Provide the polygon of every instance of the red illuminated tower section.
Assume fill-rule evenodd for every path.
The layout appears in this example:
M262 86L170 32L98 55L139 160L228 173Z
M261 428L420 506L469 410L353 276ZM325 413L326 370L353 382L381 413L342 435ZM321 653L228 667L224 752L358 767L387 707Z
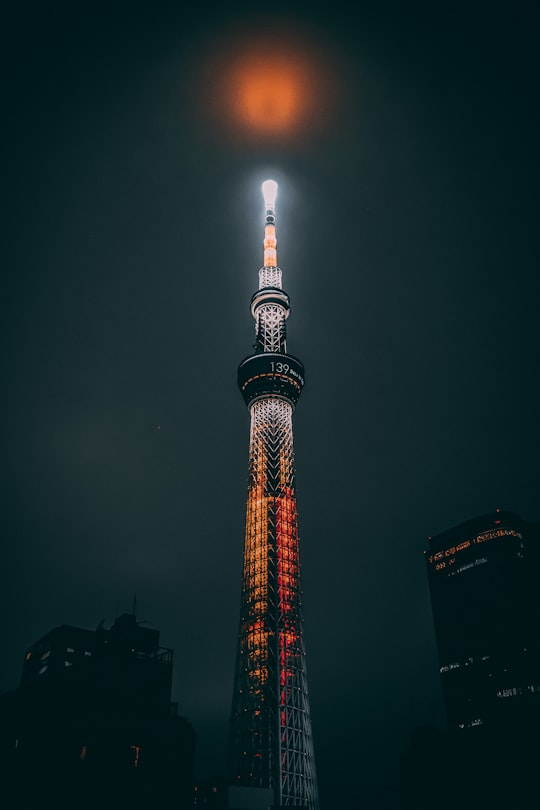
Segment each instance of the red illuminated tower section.
M229 755L230 781L244 796L238 806L296 807L317 810L318 800L306 675L306 662L302 624L299 547L293 447L292 414L304 384L304 370L301 362L286 352L286 322L290 309L288 295L282 290L281 271L277 265L274 205L277 189L276 183L270 180L263 183L266 215L264 246L264 265L259 272L259 288L250 301L256 334L255 352L241 363L238 370L238 383L251 417L249 472L240 623L232 711ZM265 806L263 796L271 798Z

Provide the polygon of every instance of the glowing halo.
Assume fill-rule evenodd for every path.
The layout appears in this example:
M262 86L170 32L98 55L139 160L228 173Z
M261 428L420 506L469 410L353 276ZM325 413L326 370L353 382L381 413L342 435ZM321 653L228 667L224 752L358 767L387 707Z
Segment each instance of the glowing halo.
M212 127L221 135L231 134L235 140L288 142L298 137L302 139L328 127L333 127L336 120L335 105L340 103L340 90L342 83L337 77L337 62L330 46L311 39L305 31L295 31L289 27L279 28L276 22L274 28L253 33L242 30L223 35L211 46L211 52L201 70L196 88L198 108L206 115L210 115Z

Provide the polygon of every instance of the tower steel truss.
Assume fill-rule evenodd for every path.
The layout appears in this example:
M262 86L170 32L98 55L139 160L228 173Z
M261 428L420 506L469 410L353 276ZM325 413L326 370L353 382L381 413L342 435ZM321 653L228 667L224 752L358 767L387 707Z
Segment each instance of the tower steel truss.
M252 296L251 311L255 321L255 352L241 363L238 370L238 383L251 415L249 470L241 606L229 747L230 783L242 787L271 788L274 796L274 807L293 807L319 810L306 674L306 661L302 625L298 525L295 486L292 415L304 384L304 370L300 361L286 352L286 323L290 311L288 295L282 290L281 271L277 265L274 204L277 185L267 180L263 187L266 209L264 249L264 265L259 272L259 290Z

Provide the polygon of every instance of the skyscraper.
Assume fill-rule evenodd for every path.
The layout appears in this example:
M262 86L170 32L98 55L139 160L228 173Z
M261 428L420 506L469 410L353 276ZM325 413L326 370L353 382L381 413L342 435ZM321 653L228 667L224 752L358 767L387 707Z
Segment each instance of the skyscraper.
M538 637L540 610L537 588L539 569L538 527L507 511L497 511L474 518L429 539L429 550L426 557L443 692L449 729L465 733L486 726L492 734L497 730L530 722L540 709L540 643Z
M426 559L447 723L447 735L430 734L409 758L409 800L403 806L418 809L425 807L476 809L482 807L528 810L537 792L537 773L540 745L538 730L540 719L540 600L538 596L538 578L540 570L540 524L526 521L516 514L499 509L469 520L430 538ZM422 774L422 780L412 780L415 762Z
M247 506L240 619L229 745L229 777L231 784L231 806L254 807L299 807L318 810L318 798L306 675L306 661L302 624L299 547L293 446L292 415L304 385L304 367L298 359L287 353L286 320L290 311L289 296L282 290L282 273L277 264L275 217L276 182L267 179L263 185L265 208L264 264L259 273L259 288L251 298L251 312L255 320L255 352L242 361L238 370L238 384L251 417Z

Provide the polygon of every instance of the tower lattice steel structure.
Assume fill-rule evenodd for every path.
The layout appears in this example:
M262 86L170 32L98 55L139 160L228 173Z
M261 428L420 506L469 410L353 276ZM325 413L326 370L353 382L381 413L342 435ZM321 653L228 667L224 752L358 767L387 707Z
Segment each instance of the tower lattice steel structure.
M229 756L230 780L233 785L273 789L273 807L299 807L318 810L318 798L306 675L306 660L302 624L299 547L293 445L292 414L304 384L304 368L299 360L286 352L286 320L290 311L289 296L282 290L282 273L277 264L275 217L276 182L270 180L262 184L265 206L264 266L259 270L259 288L251 298L251 312L255 320L255 352L241 363L238 370L238 383L251 416L249 469L241 608L230 734Z

